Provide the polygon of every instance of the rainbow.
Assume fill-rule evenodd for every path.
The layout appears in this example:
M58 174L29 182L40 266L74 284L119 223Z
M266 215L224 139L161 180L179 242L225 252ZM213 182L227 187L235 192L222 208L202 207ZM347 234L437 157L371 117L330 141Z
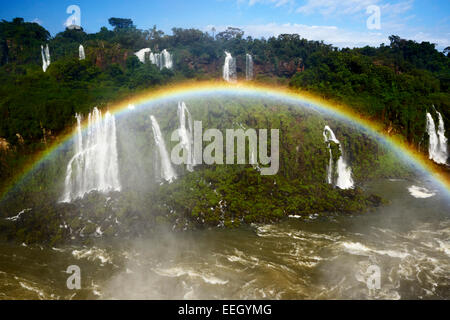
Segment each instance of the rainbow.
M109 112L116 115L129 112L128 106L132 104L137 110L166 100L211 94L230 94L254 96L281 99L294 103L305 105L318 110L323 111L337 118L350 122L359 126L391 148L422 172L430 175L437 184L450 196L450 176L425 156L412 148L403 140L397 137L392 137L386 134L380 124L364 117L345 105L332 102L306 92L286 88L246 82L242 83L231 84L220 81L209 81L201 82L195 81L169 85L155 89L151 89L147 91L117 102L108 107ZM0 194L0 200L17 184L22 181L60 148L74 137L74 132L70 131L60 135L51 146L44 151L34 156L6 186Z

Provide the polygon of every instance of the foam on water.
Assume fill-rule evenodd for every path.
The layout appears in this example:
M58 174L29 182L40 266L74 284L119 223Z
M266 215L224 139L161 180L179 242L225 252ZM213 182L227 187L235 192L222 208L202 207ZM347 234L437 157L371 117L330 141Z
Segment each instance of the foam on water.
M90 248L88 248L77 250L73 250L71 255L77 259L86 259L90 261L93 261L98 260L103 264L108 263L112 263L112 260L110 256L107 252L106 250L94 247Z
M191 269L187 269L177 266L179 267L174 267L166 269L153 269L157 274L168 277L178 277L187 276L191 278L198 278L209 284L216 285L224 285L228 283L228 280L223 280L209 274L201 271L196 271Z
M436 193L431 191L424 187L420 187L415 185L413 185L409 187L408 190L411 196L412 196L415 198L423 199L432 197L436 195Z

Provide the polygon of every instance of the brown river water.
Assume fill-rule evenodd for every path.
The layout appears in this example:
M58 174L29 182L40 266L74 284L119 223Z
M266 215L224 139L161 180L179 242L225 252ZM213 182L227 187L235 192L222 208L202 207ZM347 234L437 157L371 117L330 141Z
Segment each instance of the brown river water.
M443 191L437 191L427 181L379 180L365 186L390 200L388 204L369 212L356 215L318 214L303 218L292 216L277 224L248 226L233 230L220 229L200 230L192 232L161 232L152 238L122 241L89 247L69 247L47 248L35 246L0 244L0 299L450 299L450 201ZM65 282L70 275L65 272L70 265L79 265L81 273L81 290L69 290ZM367 285L375 274L379 280L379 286Z

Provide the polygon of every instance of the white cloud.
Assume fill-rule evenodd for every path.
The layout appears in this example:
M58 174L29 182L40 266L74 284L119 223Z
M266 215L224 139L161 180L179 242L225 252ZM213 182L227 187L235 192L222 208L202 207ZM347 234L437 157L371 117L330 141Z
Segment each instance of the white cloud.
M414 0L406 0L394 4L388 3L381 5L381 10L385 13L392 16L394 15L398 15L403 14L408 11L412 9Z
M304 14L313 14L318 13L326 16L352 15L365 12L366 8L371 5L379 5L382 12L382 15L390 17L395 17L403 14L413 8L414 0L402 0L395 3L387 2L380 0L307 0L305 4L297 8L296 12Z
M342 48L345 47L362 47L367 45L374 46L378 46L382 43L389 44L388 36L392 33L364 31L358 31L343 29L336 26L320 26L297 24L287 23L283 24L275 23L270 23L266 24L259 24L240 26L235 26L245 31L245 36L251 36L255 38L277 36L281 34L298 34L303 38L310 40L323 41L328 44ZM400 34L401 37L418 41L427 41L438 44L438 48L444 48L450 45L448 34L436 34L432 35L418 32L420 33ZM229 26L215 26L216 30L224 30ZM204 28L205 31L210 31L212 27L211 25Z
M360 12L364 10L370 5L375 5L379 4L380 0L307 0L305 5L302 6L297 9L296 12L306 14L312 14L317 12L323 15L331 15L354 14Z
M437 44L438 48L442 49L450 45L450 38L448 33L438 30L437 32L429 28L417 25L414 21L416 17L413 13L414 0L236 0L240 3L246 4L251 7L257 4L287 8L291 11L304 15L322 16L325 21L330 21L334 17L340 17L336 22L353 16L352 24L355 29L343 28L336 26L319 26L291 23L282 23L252 24L241 26L235 26L244 30L246 35L258 38L276 36L283 33L290 34L295 33L306 39L320 41L340 47L359 47L367 45L378 46L382 43L388 44L390 35L394 34L406 39L411 39L419 42L426 41ZM365 10L371 5L378 5L381 10L381 29L375 33L371 30L366 29L366 20L369 16ZM216 26L216 30L225 30L227 27ZM357 23L361 23L360 28Z
M303 38L320 41L340 47L351 47L369 45L378 45L384 42L388 43L388 37L378 33L347 31L334 26L320 26L286 23L284 24L272 23L263 24L240 26L234 26L240 28L245 31L245 36L251 36L255 38L277 36L281 34L298 34ZM229 26L215 26L216 30L224 30ZM212 26L208 26L204 28L207 31L211 30Z
M238 3L246 3L250 6L252 6L256 4L268 4L272 5L276 7L280 7L288 4L293 5L295 2L295 0L238 0Z
M34 23L36 23L42 26L42 22L39 18L35 18L35 19L31 21Z
M450 46L450 33L438 34L431 34L423 32L419 32L411 36L411 40L412 39L418 42L422 42L423 41L432 43L437 44L438 48L439 49L443 49L449 46Z

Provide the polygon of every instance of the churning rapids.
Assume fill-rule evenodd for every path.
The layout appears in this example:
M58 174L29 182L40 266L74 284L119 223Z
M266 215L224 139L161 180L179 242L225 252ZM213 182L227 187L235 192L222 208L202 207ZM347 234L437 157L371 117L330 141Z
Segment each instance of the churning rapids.
M91 247L66 247L52 248L0 245L0 298L45 299L111 299L115 298L134 299L309 299L357 298L366 299L383 299L450 298L450 203L438 193L431 197L424 199L407 192L412 181L400 180L380 180L365 187L383 194L392 203L369 214L320 218L313 215L305 219L292 217L278 224L253 226L234 230L222 230L216 229L174 234L167 232L150 239ZM71 263L81 267L82 289L76 292L66 289L66 269ZM370 265L378 265L381 273L380 290L368 290L366 283L368 276L367 271ZM432 188L416 180L424 188Z

